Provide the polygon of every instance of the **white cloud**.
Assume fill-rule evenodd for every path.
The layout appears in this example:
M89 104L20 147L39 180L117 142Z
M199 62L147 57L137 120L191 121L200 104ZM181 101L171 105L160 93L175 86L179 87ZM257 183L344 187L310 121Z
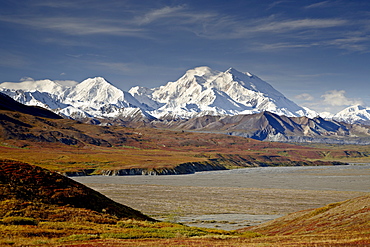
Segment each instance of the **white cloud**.
M64 86L68 86L71 87L69 86L74 86L78 84L78 82L73 80L56 80L54 81Z
M328 7L330 6L330 2L328 1L324 1L316 3L309 5L304 7L307 9L317 8Z
M155 21L159 19L167 18L171 17L175 17L185 8L184 6L170 7L167 6L162 8L153 10L147 13L143 16L139 17L137 17L137 23L141 25L143 24L147 24Z
M346 97L345 94L346 92L343 90L332 90L325 93L325 94L320 97L323 98L323 102L328 105L333 106L347 106L359 104L363 104L363 101L358 99L351 99Z
M122 36L141 36L143 31L142 29L135 27L130 26L122 21L117 21L109 18L105 19L101 18L91 18L69 17L48 17L26 16L0 16L0 21L14 23L31 27L35 29L48 29L54 31L61 32L65 34L72 35L87 35L104 34Z
M307 93L303 93L303 94L296 95L295 98L297 99L306 101L310 101L314 100L314 97L311 95Z
M62 14L53 16L44 15L33 15L29 13L22 15L0 15L0 21L22 25L38 30L47 30L60 33L68 36L64 36L46 35L42 37L43 41L63 44L69 46L81 44L69 36L106 35L129 37L136 37L148 39L165 39L163 34L178 31L191 32L202 38L219 40L226 39L244 39L248 44L248 50L268 51L294 48L301 49L317 46L335 47L340 49L352 51L365 51L369 49L368 41L370 40L368 27L368 23L359 20L353 21L342 18L285 18L281 15L273 15L261 18L252 18L236 16L206 9L198 10L185 5L165 6L155 9L133 10L129 8L124 8L126 14L122 14L118 19L116 15L103 15L98 17L83 15L66 15ZM58 7L73 7L76 2L70 1L59 3L53 3L49 1L40 1L39 6ZM322 1L305 7L306 8L315 8L330 5L330 1ZM356 26L357 33L342 32ZM283 3L285 1L275 1L272 6ZM115 9L110 9L113 14Z
M370 37L366 35L364 36L363 37L361 33L359 34L349 34L352 36L348 37L340 38L331 40L324 42L323 43L323 44L338 47L342 49L356 51L366 51L368 48L368 44L370 40Z
M250 30L257 32L287 32L292 30L303 29L317 29L335 27L345 25L348 21L341 19L300 19L296 20L279 20L281 21L266 20L265 23L261 23Z
M35 81L33 78L29 77L22 77L20 80L20 82L29 81Z

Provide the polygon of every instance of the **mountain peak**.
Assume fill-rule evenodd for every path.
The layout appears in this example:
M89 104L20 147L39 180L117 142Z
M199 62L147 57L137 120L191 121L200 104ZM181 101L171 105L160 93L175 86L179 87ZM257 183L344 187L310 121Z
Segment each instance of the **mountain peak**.
M97 86L97 85L101 86L105 85L104 86L110 85L113 86L112 84L108 82L105 78L101 77L91 77L93 78L88 78L83 81L76 86L88 86L86 85L93 86Z
M187 70L184 76L188 78L194 78L195 76L200 77L208 78L216 75L220 73L219 71L213 70L209 67L205 66L199 66L201 67L196 67L192 69Z
M370 108L367 108L361 105L357 104L357 105L350 106L346 108L334 115L333 119L337 120L338 121L344 121L350 123L354 123L369 122L370 120Z

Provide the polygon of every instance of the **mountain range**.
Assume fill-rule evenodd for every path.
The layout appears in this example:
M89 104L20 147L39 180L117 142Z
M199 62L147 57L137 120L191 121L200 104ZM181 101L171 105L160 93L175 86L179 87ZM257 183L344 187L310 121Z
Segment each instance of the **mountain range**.
M143 117L161 119L187 119L207 115L228 115L251 114L266 111L291 117L296 116L305 116L314 117L318 114L308 109L299 106L287 98L266 82L248 72L242 73L232 68L224 72L213 70L208 67L198 67L188 71L178 80L157 88L147 88L138 86L131 88L128 92L120 90L101 77L87 79L80 83L72 85L63 85L52 80L27 81L16 83L5 82L0 85L1 91L21 103L28 105L35 105L47 108L63 116L76 119L89 117L104 118L114 118L131 116L135 114L141 113Z
M188 70L184 75L177 80L156 88L133 87L128 91L122 91L101 77L90 78L78 83L63 84L57 81L45 80L34 81L28 80L19 83L5 82L0 84L0 91L22 104L42 107L50 110L64 117L101 125L113 123L128 126L142 126L161 127L205 131L216 131L234 135L240 135L261 140L286 141L310 141L335 136L342 140L333 142L342 142L343 137L350 137L369 136L368 127L358 128L356 124L370 124L370 109L358 105L350 107L334 115L332 119L323 119L316 112L304 107L299 106L260 78L248 72L243 73L231 68L222 73L204 66Z

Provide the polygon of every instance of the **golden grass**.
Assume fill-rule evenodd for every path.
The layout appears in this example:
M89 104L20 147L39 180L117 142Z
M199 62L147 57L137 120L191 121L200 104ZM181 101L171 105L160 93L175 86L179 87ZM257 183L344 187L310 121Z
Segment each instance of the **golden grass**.
M334 246L339 243L345 244L345 246L355 246L359 245L365 246L370 245L370 195L364 196L337 203L333 203L323 207L315 209L297 212L281 218L253 227L245 228L249 231L255 231L273 237L284 236L288 236L296 241L305 242L309 237L313 243L315 243L320 246L330 246L331 243Z
M83 170L88 169L99 169L97 170L114 169L145 168L169 167L173 167L179 164L187 162L201 162L207 160L206 158L196 157L195 153L155 150L142 150L122 148L111 148L101 147L97 148L92 146L81 148L65 146L61 148L49 148L45 147L41 148L34 148L32 147L27 149L0 147L0 159L13 159L56 171L62 172Z

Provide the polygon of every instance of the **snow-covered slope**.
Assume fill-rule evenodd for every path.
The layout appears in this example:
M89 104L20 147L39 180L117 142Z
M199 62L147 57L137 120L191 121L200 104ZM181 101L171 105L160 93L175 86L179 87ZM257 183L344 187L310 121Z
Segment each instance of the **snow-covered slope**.
M149 112L157 118L168 117L169 115L173 117L190 118L195 116L210 115L226 115L249 114L265 111L269 111L280 115L293 116L305 116L314 117L318 115L314 112L308 110L297 105L275 89L271 85L250 73L242 73L232 68L224 72L217 71L204 66L195 68L187 71L181 78L174 82L169 82L164 86L151 89L140 87L132 88L129 92L142 103L147 105L154 110Z
M26 81L19 83L11 83L7 82L0 84L0 91L8 95L19 102L28 105L37 105L51 110L63 116L78 119L88 117L101 117L105 118L126 117L126 115L132 113L134 108L137 115L137 109L145 109L147 108L137 101L132 95L117 88L101 77L87 79L80 83L70 86L65 86L50 80L30 81Z
M61 85L60 83L49 80L48 79L44 80L38 80L36 81L32 79L28 79L30 80L25 80L19 83L9 82L5 82L0 84L0 87L9 89L18 90L23 90L29 92L35 92L35 91L51 93L52 94L56 92L61 92L65 91L68 87L68 86Z
M134 87L128 92L120 90L101 77L89 78L80 83L66 85L50 80L41 80L37 81L31 80L15 83L3 82L0 86L0 91L10 96L14 99L27 105L38 105L52 110L66 117L77 119L89 117L129 119L130 115L135 114L134 119L138 119L138 114L147 119L157 118L168 119L187 119L207 115L228 115L249 114L267 111L280 115L317 117L317 113L297 105L275 89L271 85L250 73L243 73L231 68L224 72L217 71L204 66L188 70L180 79L157 88Z
M370 121L370 108L367 108L360 105L356 105L348 107L334 115L333 119L338 121L342 121L353 124L354 123L365 123Z

